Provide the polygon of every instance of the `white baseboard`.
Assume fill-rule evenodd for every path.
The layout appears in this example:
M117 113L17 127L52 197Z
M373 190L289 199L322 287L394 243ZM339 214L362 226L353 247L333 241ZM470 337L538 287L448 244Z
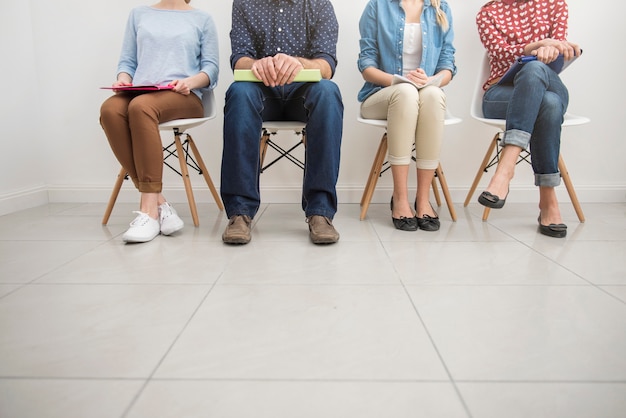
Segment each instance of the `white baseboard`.
M47 188L43 185L34 187L13 192L2 195L0 195L0 216L11 213L47 204L49 202L49 198Z
M111 191L111 187L41 186L10 193L0 196L0 215L6 214L50 203L108 203ZM580 203L626 203L626 185L616 186L576 186L576 192ZM262 187L261 194L263 203L301 203L301 187ZM536 187L512 187L507 201L518 203L530 203L537 202L538 192ZM362 185L344 186L337 187L339 203L359 203L363 192ZM165 188L164 193L170 202L177 203L187 203L187 197L183 186ZM138 192L133 188L125 185L120 192L117 201L127 203L138 203ZM388 203L392 190L390 186L380 185L375 191L371 203ZM194 196L197 203L213 203L214 201L208 187L194 186ZM468 188L450 188L450 192L453 203L462 205L468 192ZM559 200L563 202L570 201L565 188L562 184L557 190ZM469 202L475 203L480 190L477 190Z

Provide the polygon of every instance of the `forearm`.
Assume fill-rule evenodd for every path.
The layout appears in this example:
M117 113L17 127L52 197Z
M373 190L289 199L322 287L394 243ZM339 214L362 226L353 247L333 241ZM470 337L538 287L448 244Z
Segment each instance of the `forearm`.
M243 57L239 59L238 59L235 64L234 69L243 69L247 70L251 69L253 65L256 61L255 59L248 57Z
M117 82L118 82L126 84L131 84L132 82L132 78L128 73L124 72L120 72L117 76Z
M373 67L368 67L362 71L362 76L364 80L371 83L379 86L386 87L391 85L393 79L393 75L385 72L377 68Z
M322 78L326 79L330 79L332 76L332 70L329 64L326 60L320 58L316 59L308 59L300 57L297 57L297 59L302 65L304 69L319 69L321 73Z
M197 74L186 79L187 85L189 86L190 90L202 88L209 86L211 82L208 75L203 72Z

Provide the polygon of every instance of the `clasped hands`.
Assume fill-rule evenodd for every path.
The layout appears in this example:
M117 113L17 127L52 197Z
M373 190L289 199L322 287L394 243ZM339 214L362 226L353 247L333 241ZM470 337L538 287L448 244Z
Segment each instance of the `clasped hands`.
M304 67L301 61L294 57L282 53L274 56L269 56L255 61L251 67L253 74L267 86L272 87L281 86L292 83L298 74Z
M531 54L536 56L539 61L547 64L552 62L557 59L561 53L566 61L580 55L582 51L579 45L566 41L561 41L548 38L539 42L539 47L533 50Z
M417 68L417 69L409 72L405 77L418 86L422 86L429 82L429 78L425 71L421 68Z

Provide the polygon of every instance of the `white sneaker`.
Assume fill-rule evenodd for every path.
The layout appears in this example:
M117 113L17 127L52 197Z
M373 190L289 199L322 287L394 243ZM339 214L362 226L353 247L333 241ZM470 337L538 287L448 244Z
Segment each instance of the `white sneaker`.
M124 242L135 242L137 243L150 241L159 235L160 229L159 221L150 217L148 214L138 211L133 211L138 215L130 224L130 228L123 234L122 238Z
M161 234L166 235L170 235L175 232L180 230L183 228L184 224L183 220L179 217L175 209L167 202L166 202L159 206L159 214L160 230Z

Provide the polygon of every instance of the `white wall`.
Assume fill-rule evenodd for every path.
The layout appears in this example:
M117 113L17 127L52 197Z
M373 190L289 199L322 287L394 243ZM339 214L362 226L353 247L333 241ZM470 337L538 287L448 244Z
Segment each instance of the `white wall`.
M43 190L50 201L107 201L118 167L98 122L99 106L108 93L97 88L113 80L127 14L132 6L151 3L145 0L93 2L70 0L62 5L46 0L31 0L27 2L1 2L0 7L2 43L0 47L3 63L0 70L5 87L0 100L4 149L0 162L0 214L25 206L39 204ZM610 13L621 8L616 0L604 1L602 9L584 0L570 0L570 39L581 44L585 56L563 74L571 95L570 111L591 117L592 124L565 130L562 151L581 201L626 201L626 173L623 162L626 146L621 137L622 98L626 96L624 83L614 82L625 60L615 47L626 36L621 13ZM447 89L449 109L464 120L462 124L446 128L442 160L454 201L463 201L494 131L469 118L469 104L482 49L476 32L474 18L484 0L448 0L453 10L456 39L458 75ZM355 97L362 83L356 67L358 48L358 20L367 0L333 1L340 26L338 53L339 63L335 79L343 94L345 110L341 171L338 187L341 202L358 202L381 132L357 123L358 105ZM220 37L221 76L216 92L218 108L222 110L225 91L232 78L228 63L231 1L192 0L192 5L210 12L215 19ZM298 202L302 172L285 161L262 175L263 200ZM218 118L193 131L214 180L218 185L222 143L222 120L219 112ZM521 166L511 186L513 201L535 201L537 197L530 168ZM171 201L185 201L180 179L167 171L165 190ZM390 175L385 175L379 182L374 201L386 201L390 192ZM211 201L200 177L193 177L198 201ZM126 185L120 200L135 201L138 195ZM291 139L281 134L280 141ZM559 191L566 200L563 186ZM487 184L488 173L481 184Z
M3 2L0 6L0 77L3 85L0 91L0 125L2 129L1 139L2 149L0 153L0 214L45 203L48 199L45 184L45 176L41 164L43 155L39 152L41 140L37 126L42 107L39 95L39 82L35 68L35 60L33 34L31 23L31 8L29 2Z

